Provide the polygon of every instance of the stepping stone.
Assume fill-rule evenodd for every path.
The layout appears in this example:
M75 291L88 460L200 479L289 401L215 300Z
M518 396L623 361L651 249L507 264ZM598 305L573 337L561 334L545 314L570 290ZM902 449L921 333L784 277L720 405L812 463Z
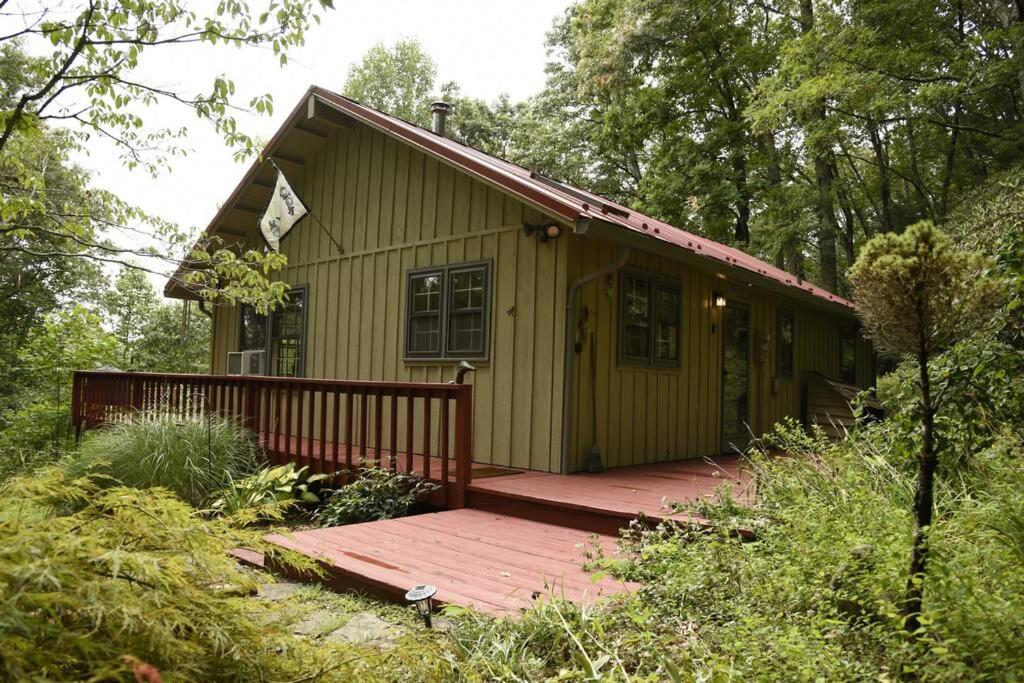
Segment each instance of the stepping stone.
M406 629L388 622L369 612L364 612L355 615L344 625L328 634L325 638L326 641L335 642L343 642L374 647L385 650L395 647L396 641L407 633Z
M301 636L318 636L328 630L329 627L338 622L338 617L337 613L326 611L318 611L310 614L297 623L293 627L293 634Z
M273 601L278 601L286 599L297 593L303 586L303 584L292 582L277 582L259 585L257 596L260 598Z

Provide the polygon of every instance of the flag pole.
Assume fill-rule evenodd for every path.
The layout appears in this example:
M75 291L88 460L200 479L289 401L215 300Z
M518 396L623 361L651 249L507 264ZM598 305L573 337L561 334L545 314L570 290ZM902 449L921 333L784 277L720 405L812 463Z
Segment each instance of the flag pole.
M311 209L307 205L307 213L319 226L337 248L340 254L344 254L344 249L336 240L328 229ZM287 178L283 171L276 164L271 157L267 157L267 159L276 170L279 173Z

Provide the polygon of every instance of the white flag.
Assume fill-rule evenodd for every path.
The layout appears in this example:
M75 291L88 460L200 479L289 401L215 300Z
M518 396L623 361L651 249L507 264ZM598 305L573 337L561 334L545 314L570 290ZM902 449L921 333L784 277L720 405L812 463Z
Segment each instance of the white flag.
M266 211L260 221L260 227L261 233L270 248L275 251L279 251L281 241L287 234L308 212L304 204L292 190L283 174L278 170L276 183Z

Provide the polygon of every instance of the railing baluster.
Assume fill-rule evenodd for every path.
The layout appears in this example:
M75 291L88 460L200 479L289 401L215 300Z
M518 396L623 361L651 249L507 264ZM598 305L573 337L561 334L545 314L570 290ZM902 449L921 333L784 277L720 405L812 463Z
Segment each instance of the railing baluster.
M275 403L275 411L274 420L275 424L274 435L274 454L275 462L279 464L282 462L280 447L281 430L283 425L282 420L282 401L281 392L282 388L279 384L274 387Z
M354 395L350 388L346 393L346 413L345 440L346 450L345 459L347 471L351 471L352 467L353 428L353 403Z
M441 462L441 470L442 492L444 504L446 507L448 503L448 475L449 471L448 454L448 448L449 436L448 432L449 424L449 400L447 396L442 396L440 400L440 405L441 411L439 425L439 434L440 442L439 446Z
M319 460L317 470L320 474L326 471L326 450L327 438L327 416L328 408L326 391L322 391L318 393L320 400L320 404L319 441L320 445L319 452Z
M365 465L366 455L367 439L368 417L368 389L364 386L361 392L360 415L360 466Z
M308 409L306 463L313 472L314 444L315 392L311 385L308 389Z
M284 437L285 445L285 450L283 454L284 462L291 462L291 438L292 416L292 406L293 402L292 391L292 385L288 384L287 387L285 407L286 414L285 419L285 433Z
M381 392L379 390L375 392L374 411L374 455L376 466L380 467L382 464L382 440L383 436L382 429L382 406L383 404Z
M415 405L413 392L410 390L405 393L406 403L406 436L405 440L406 456L406 473L410 474L414 472L414 411Z
M398 413L398 391L392 391L390 397L390 406L389 417L390 421L389 440L390 455L389 460L389 467L393 473L397 468L398 452L397 435Z
M430 460L431 411L431 394L428 389L424 394L423 432L422 439L423 478L429 480L431 467Z
M339 438L341 422L341 393L336 386L333 393L334 407L333 440L333 461L332 474L337 472L339 461Z

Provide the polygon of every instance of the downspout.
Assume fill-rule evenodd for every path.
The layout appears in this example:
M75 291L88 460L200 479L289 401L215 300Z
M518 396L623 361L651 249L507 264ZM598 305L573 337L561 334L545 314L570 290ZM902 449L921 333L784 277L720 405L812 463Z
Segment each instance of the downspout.
M617 262L581 277L572 283L568 291L566 304L565 355L563 386L562 445L561 462L561 472L565 474L569 473L570 463L571 431L571 423L574 396L573 385L576 355L574 346L575 314L578 294L581 288L589 283L617 272L626 265L630 254L630 248L625 248Z

